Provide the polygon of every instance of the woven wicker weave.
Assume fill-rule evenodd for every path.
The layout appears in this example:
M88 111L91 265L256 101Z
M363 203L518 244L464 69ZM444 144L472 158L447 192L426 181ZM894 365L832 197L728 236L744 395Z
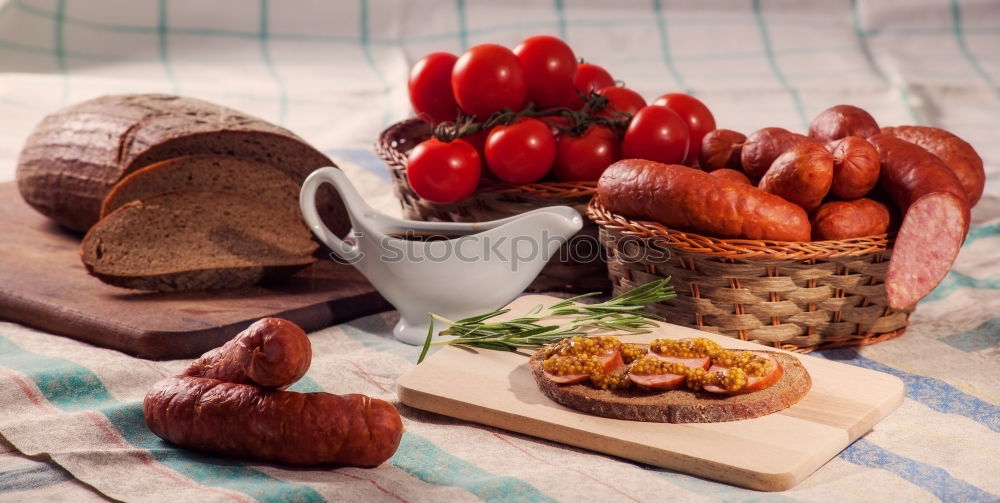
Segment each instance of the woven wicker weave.
M649 307L672 323L800 352L837 347L866 345L899 336L905 331L910 310L895 310L887 307L884 283L893 239L885 235L850 240L794 243L711 238L669 229L655 222L634 221L612 213L595 198L588 207L588 214L600 228L600 238L607 254L608 267L615 294L655 279L669 277L677 292L677 298Z
M583 214L595 190L595 182L552 182L515 185L484 179L473 196L453 204L439 204L422 199L413 192L406 177L407 152L420 142L430 137L431 127L417 118L393 124L381 134L375 147L377 153L386 163L391 176L396 194L401 203L406 218L425 221L478 222L503 218L546 206L565 205L573 207ZM610 289L606 268L598 242L596 225L586 220L584 227L546 266L527 290L534 291L606 291ZM569 253L570 247L578 247L578 252ZM594 252L580 251L584 247L590 247Z

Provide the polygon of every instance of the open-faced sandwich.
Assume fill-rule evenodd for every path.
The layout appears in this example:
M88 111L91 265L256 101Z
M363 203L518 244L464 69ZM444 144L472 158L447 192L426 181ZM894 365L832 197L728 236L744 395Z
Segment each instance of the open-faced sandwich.
M810 375L795 356L773 351L745 351L726 349L710 339L657 339L646 345L624 343L611 336L567 338L542 348L531 357L529 364L533 375L542 392L557 403L585 412L609 418L654 422L695 423L742 420L763 416L786 408L799 401L811 389Z

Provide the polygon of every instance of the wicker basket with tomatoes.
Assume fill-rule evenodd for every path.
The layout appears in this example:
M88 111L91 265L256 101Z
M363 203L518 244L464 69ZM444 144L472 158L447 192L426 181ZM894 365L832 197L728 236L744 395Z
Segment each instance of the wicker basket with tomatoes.
M544 206L569 205L584 213L604 169L621 158L639 157L667 163L696 164L703 135L716 128L710 109L695 98L681 94L666 94L648 105L641 95L616 82L606 70L594 64L579 62L570 47L554 36L535 36L525 40L512 50L493 44L474 46L459 57L446 53L429 53L412 68L408 84L410 100L417 117L392 125L381 134L375 149L386 162L406 218L439 221L484 221L506 217ZM579 291L608 290L609 284L604 252L598 240L597 226L588 221L583 230L561 249L528 289L535 291Z

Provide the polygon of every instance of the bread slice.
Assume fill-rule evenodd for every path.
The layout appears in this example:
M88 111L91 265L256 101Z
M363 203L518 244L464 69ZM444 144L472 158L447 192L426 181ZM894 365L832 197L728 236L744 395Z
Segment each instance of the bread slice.
M98 97L66 107L43 118L27 139L20 153L16 173L19 191L27 203L62 226L77 231L85 231L98 221L102 202L114 186L125 176L148 165L171 158L199 154L219 154L247 158L267 164L284 172L298 185L316 168L335 165L328 157L288 130L230 108L192 98L160 94L121 94ZM343 205L333 188L325 185L317 194L317 205L328 226L340 236L351 227Z
M135 289L162 291L236 288L251 285L269 276L289 274L315 261L313 254L317 247L299 215L242 193L209 191L190 191L164 194L125 204L106 216L87 233L81 245L81 258L89 273L110 284Z
M599 416L617 419L651 422L684 423L699 423L732 421L755 418L776 412L792 405L802 399L811 387L811 377L796 357L784 353L766 352L782 365L784 372L778 382L762 390L743 394L727 395L705 392L693 392L685 389L660 391L632 388L621 390L599 390L585 383L579 384L559 385L543 375L543 351L538 351L529 360L530 369L541 391L548 397L561 405Z
M119 181L104 200L100 211L101 219L126 203L137 200L144 200L163 193L192 191L208 191L239 192L252 195L255 201L259 201L299 213L298 197L299 186L283 172L266 164L249 159L230 156L208 154L179 157L155 163L135 171Z

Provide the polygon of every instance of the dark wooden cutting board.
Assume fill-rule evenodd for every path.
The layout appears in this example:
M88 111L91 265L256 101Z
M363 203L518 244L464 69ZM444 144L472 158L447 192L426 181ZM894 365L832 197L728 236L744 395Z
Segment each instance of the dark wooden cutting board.
M257 319L267 316L283 317L299 324L306 332L392 308L354 267L323 259L292 277L262 286L220 291L159 293L138 291L109 286L88 275L79 258L80 235L65 231L24 203L14 183L2 183L0 187L0 319L17 322L56 334L70 337L144 358L157 359L192 358L222 344Z

